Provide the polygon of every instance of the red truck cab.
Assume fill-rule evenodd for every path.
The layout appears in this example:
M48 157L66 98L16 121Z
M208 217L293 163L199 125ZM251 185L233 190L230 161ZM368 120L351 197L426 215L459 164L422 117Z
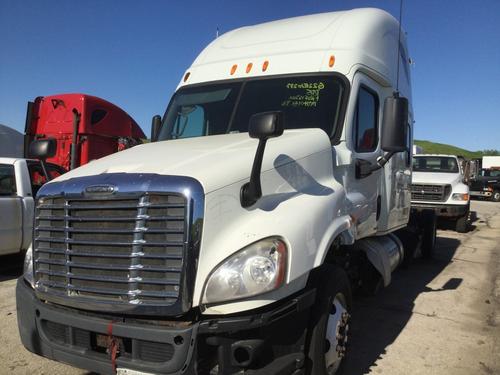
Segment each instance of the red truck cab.
M25 154L29 145L35 139L54 138L57 144L57 150L55 155L46 161L59 165L67 170L73 169L90 161L111 154L139 143L146 137L137 123L122 109L107 101L93 96L78 94L64 94L41 97L37 97L34 102L29 102L27 116L25 132Z

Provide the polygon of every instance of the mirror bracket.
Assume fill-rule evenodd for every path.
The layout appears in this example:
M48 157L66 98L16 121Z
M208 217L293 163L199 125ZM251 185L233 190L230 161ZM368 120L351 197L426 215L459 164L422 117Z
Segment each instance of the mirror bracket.
M258 201L262 195L261 181L260 177L265 147L268 139L281 136L284 130L283 121L283 113L279 111L275 112L264 112L255 114L250 118L249 127L249 137L259 139L258 145L254 159L249 182L245 183L241 188L240 193L240 201L242 208L250 207Z
M56 154L57 148L56 150L57 144L55 138L48 138L46 139L39 139L31 142L29 146L29 150L28 155L30 158L34 158L39 160L41 164L42 170L46 178L46 182L51 180L50 176L47 171L45 163L46 159L52 157Z
M377 165L379 168L383 168L384 166L390 159L395 153L394 151L389 151L391 152L386 152L385 154L377 159Z
M382 156L377 159L377 163L373 164L369 161L362 159L356 159L355 166L355 175L357 179L361 179L367 177L377 170L382 169L385 165L395 153L391 151L386 153Z
M377 165L373 165L370 161L363 159L356 159L355 164L355 173L356 179L361 179L370 176L378 167Z

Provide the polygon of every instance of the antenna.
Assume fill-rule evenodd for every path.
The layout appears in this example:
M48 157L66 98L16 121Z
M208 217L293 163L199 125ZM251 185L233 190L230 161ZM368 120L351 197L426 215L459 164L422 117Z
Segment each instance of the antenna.
M397 80L396 93L399 94L399 85L400 65L400 58L401 38L401 34L402 28L401 24L402 22L402 18L403 0L400 0L399 24L398 40L397 57Z

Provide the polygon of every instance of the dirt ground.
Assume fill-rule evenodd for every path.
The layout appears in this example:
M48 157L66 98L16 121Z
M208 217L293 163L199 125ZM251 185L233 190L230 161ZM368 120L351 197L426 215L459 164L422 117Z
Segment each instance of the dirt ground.
M466 234L461 234L449 229L439 229L435 259L431 261L420 260L407 269L402 269L395 273L392 284L375 297L355 299L350 354L345 364L343 374L427 374L468 374L500 374L500 204L486 201L472 201L473 230ZM446 228L446 222L439 226Z
M500 203L473 201L471 207L473 214L473 230L466 234L459 234L443 226L439 231L435 260L429 261L418 260L410 268L397 271L393 276L393 283L375 297L355 299L349 353L342 370L343 375L371 374L406 375L421 374L500 374ZM21 344L17 329L15 299L15 283L22 270L22 261L17 257L0 257L0 374L55 374L81 375L87 372L48 360L29 353Z

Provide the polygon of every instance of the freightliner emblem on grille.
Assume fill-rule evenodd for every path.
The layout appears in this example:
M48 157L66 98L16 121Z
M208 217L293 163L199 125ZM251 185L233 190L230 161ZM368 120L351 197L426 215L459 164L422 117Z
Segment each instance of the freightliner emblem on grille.
M99 195L103 195L112 194L117 191L117 190L116 186L112 185L93 185L85 188L85 192L86 194Z

